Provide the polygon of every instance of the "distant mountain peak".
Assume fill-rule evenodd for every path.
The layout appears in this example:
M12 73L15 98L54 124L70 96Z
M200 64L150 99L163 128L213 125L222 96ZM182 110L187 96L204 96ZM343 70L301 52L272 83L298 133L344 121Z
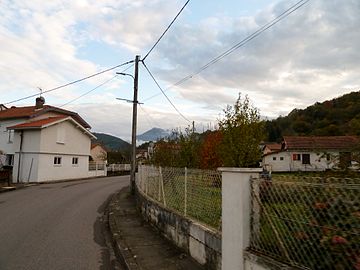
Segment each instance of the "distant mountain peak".
M137 139L143 141L157 141L170 135L170 132L167 130L162 129L162 128L155 127L137 136Z

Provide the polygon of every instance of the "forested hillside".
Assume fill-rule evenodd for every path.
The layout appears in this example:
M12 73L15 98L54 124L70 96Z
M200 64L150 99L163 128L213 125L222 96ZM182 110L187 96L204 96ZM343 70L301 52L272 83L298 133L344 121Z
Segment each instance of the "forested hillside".
M98 142L105 146L109 151L129 151L129 150L131 147L131 145L127 142L117 137L107 134L101 133L97 133L93 132L93 133L97 138L96 142Z
M360 135L360 91L356 92L353 92L331 100L326 101L322 103L317 103L302 110L300 109L295 109L285 117L280 117L274 120L266 121L266 130L268 134L268 141L280 141L283 135L316 135L320 136L343 135Z

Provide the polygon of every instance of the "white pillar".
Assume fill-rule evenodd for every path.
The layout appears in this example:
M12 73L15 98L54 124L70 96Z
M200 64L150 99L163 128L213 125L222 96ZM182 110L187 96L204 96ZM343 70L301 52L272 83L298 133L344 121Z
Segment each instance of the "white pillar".
M218 170L222 172L222 270L244 270L244 262L243 253L250 243L250 224L251 204L250 181L250 177L259 177L259 173L263 170L260 168L219 168Z

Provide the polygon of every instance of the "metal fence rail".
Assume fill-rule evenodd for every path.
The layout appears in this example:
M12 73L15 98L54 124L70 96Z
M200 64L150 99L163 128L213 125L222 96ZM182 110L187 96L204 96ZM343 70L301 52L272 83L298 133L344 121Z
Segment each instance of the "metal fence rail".
M108 164L107 167L107 171L110 172L126 171L130 171L131 169L131 165L129 164Z
M137 180L137 185L140 190L148 196L165 206L174 210L188 217L192 218L208 225L215 229L219 229L221 222L221 173L216 171L201 170L182 168L165 168L141 165L139 169Z
M106 166L107 165L103 162L89 162L89 166L88 167L89 171L104 170L105 170Z
M344 179L302 178L286 177L272 180L251 179L252 203L251 244L251 250L261 253L294 266L298 266L313 269L360 270L360 179Z

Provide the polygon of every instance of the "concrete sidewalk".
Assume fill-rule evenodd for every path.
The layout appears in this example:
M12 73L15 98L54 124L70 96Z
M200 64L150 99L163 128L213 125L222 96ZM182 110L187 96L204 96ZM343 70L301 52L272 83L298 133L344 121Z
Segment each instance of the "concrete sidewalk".
M132 270L136 269L157 270L198 270L205 269L191 258L190 256L182 252L182 251L160 235L157 231L145 222L143 220L136 207L135 199L129 194L129 188L124 188L111 199L108 210L110 230L114 240L114 247L117 254L123 261L125 267Z

